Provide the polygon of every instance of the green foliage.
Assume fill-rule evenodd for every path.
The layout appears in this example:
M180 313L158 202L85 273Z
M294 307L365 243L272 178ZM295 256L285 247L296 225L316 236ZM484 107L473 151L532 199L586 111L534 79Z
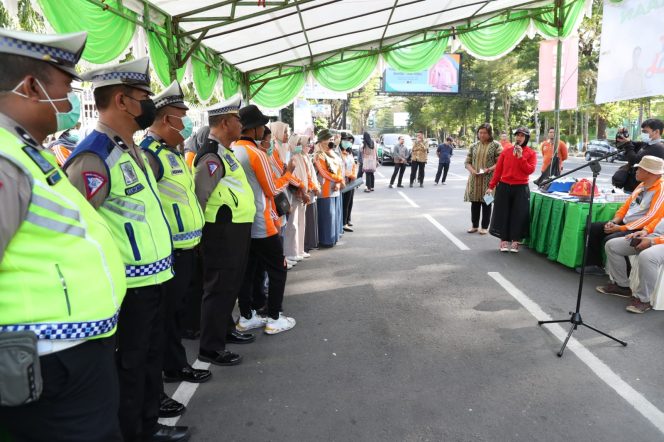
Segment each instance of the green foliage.
M31 32L41 33L45 32L44 18L32 8L30 0L20 0L18 4L18 22L20 29Z

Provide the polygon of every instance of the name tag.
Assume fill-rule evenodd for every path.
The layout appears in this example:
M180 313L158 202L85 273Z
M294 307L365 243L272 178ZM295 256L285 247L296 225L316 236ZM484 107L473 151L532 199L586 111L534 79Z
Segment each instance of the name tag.
M128 188L124 191L127 196L136 194L137 193L144 189L144 186L140 183L136 185Z

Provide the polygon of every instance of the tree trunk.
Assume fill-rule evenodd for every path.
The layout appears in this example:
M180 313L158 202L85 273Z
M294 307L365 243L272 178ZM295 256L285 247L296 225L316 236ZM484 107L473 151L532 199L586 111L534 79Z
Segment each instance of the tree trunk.
M503 115L504 119L505 129L508 133L511 133L510 119L511 103L511 98L509 94L505 93L503 96Z
M583 115L582 129L583 133L583 151L586 151L588 142L589 140L589 125L590 115L588 111L585 111Z
M606 139L606 135L607 121L603 118L599 116L598 115L597 122L597 138L600 139Z

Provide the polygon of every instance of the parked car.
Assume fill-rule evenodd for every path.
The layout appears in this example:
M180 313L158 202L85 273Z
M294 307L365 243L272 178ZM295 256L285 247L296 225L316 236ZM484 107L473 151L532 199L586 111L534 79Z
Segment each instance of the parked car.
M363 136L361 135L353 135L354 139L352 149L354 157L358 162L359 160L359 153L363 143Z
M437 147L439 143L437 139L435 138L429 138L427 139L428 143L428 147L431 148L437 148Z
M590 161L594 158L600 158L608 154L616 151L616 147L612 143L607 140L592 140L588 143L585 157L586 161ZM620 151L617 155L610 158L605 161L614 162L616 159L620 161L626 161L624 151Z
M408 150L410 159L410 153L412 149L413 145L413 141L409 134L398 134L393 133L389 134L385 134L381 135L378 153L380 164L387 163L393 163L392 151L395 145L398 144L398 137L404 137L404 143Z

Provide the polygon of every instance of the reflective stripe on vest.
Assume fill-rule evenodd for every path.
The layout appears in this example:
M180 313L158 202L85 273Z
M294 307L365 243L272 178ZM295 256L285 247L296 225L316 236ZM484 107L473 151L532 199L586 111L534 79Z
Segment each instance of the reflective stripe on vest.
M172 263L172 241L169 226L161 207L156 181L145 157L143 159L146 169L141 169L131 155L126 151L115 145L105 161L109 171L109 195L98 210L108 224L124 261L128 287L140 287L162 283L173 277ZM140 150L141 155L146 155Z
M126 291L126 282L123 263L108 226L77 189L72 186L58 166L52 154L27 145L11 133L0 127L0 155L20 169L31 182L31 197L27 215L7 245L0 266L0 332L28 330L34 331L40 339L80 339L106 337L114 333L119 309Z
M228 206L232 212L232 223L253 223L256 210L253 192L242 166L236 158L232 151L222 148L223 153L220 157L223 163L225 171L225 175L219 182L213 190L207 202L205 213L205 221L213 224L216 220L217 214L222 205ZM207 173L205 170L198 173Z
M171 150L164 144L151 137L146 137L141 144L142 148L157 156L163 170L163 174L158 184L163 211L170 225L174 247L181 249L191 248L199 244L202 234L202 229L205 222L204 216L195 193L195 187L192 173L181 155Z

